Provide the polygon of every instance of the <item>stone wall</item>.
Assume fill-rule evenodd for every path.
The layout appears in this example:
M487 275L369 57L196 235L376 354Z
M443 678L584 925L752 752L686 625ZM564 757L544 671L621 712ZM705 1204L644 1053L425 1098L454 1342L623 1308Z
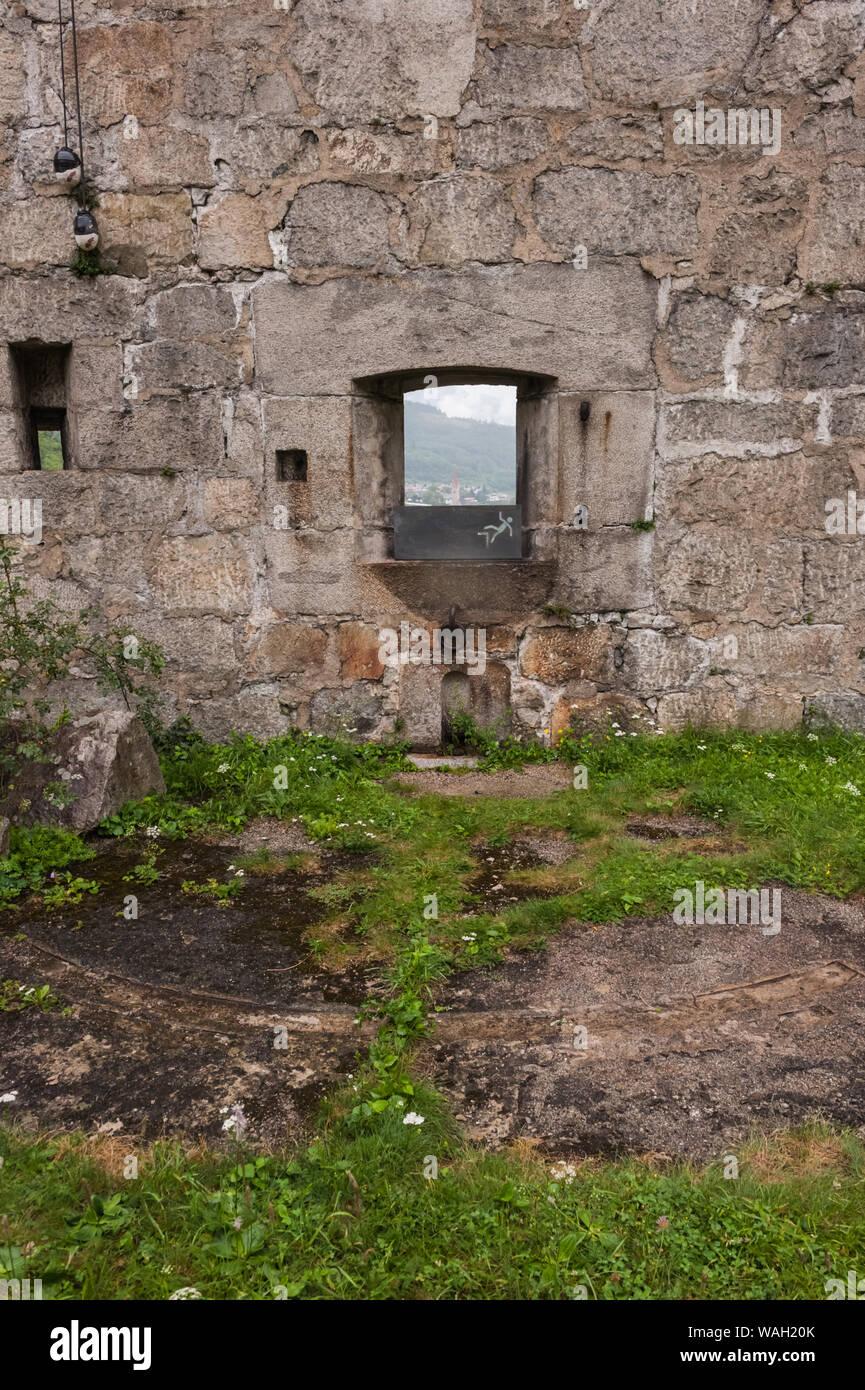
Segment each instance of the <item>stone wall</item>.
M105 274L73 275L72 199L51 180L51 159L62 138L55 0L21 0L6 7L0 31L0 340L0 462L5 497L42 497L43 540L21 550L33 587L75 607L88 602L165 644L170 715L188 713L207 734L278 732L289 724L381 735L397 722L419 742L435 742L442 672L381 667L379 628L456 620L487 627L489 658L507 669L516 721L532 729L557 728L578 712L649 711L662 724L796 725L809 712L865 728L865 558L860 534L827 532L826 503L865 486L865 0L660 0L341 0L190 0L182 6L78 0L79 50L86 150ZM400 381L425 372L481 380L496 372L543 383L523 426L529 530L526 559L511 566L401 565L390 557L388 456L395 448ZM18 350L26 344L69 344L65 389L72 466L59 475L30 472ZM780 148L676 143L677 113L706 108L765 108L781 115ZM305 450L307 482L280 481L275 452ZM92 691L74 689L78 704L99 704ZM587 507L587 528L572 525L576 507Z

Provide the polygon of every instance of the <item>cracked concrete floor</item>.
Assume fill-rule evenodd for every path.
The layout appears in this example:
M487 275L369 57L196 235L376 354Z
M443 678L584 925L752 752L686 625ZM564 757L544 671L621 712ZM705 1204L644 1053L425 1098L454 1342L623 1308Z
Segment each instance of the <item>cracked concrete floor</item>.
M499 970L452 979L438 1000L443 1008L434 1040L423 1048L421 1063L447 1094L470 1134L496 1144L521 1136L538 1140L553 1151L592 1154L627 1150L670 1155L712 1156L752 1132L821 1117L857 1128L865 1123L865 904L782 890L782 929L772 938L755 926L676 926L670 918L630 919L622 924L565 928L545 952L516 957ZM586 1029L585 1047L574 1046L577 1028Z
M865 905L782 890L782 930L771 938L753 926L676 927L670 918L630 919L620 925L567 925L543 952L514 953L499 969L455 975L440 988L435 1033L418 1051L418 1064L450 1098L469 1134L492 1144L529 1136L556 1152L605 1153L625 1150L702 1157L716 1154L752 1132L820 1116L858 1128L865 1122ZM85 870L104 885L98 897L55 915L29 907L5 922L0 940L0 976L53 985L72 1013L0 1012L0 1092L17 1092L3 1112L33 1126L101 1130L148 1137L173 1133L213 1140L221 1134L224 1107L242 1099L252 1142L277 1145L305 1133L316 1102L334 1082L347 1078L373 1030L354 1026L358 1004L377 984L377 972L356 968L339 976L318 970L301 933L322 911L308 890L341 867L324 855L319 870L250 882L235 905L219 909L176 891L189 872L223 874L239 845L179 845L154 898L141 889L144 910L135 926L117 920L127 884L122 875L139 851L111 844ZM586 1049L574 1047L577 1028L586 1029Z
M247 835L233 843L182 842L168 848L159 863L164 876L157 885L135 888L141 904L138 921L124 921L121 908L131 886L123 876L140 856L140 846L105 843L82 871L100 882L99 896L48 914L35 901L4 917L0 937L0 976L51 987L72 1012L0 1011L0 1093L16 1093L3 1112L33 1128L83 1128L153 1138L172 1133L213 1141L221 1136L225 1109L242 1100L250 1141L275 1146L305 1134L317 1102L332 1083L353 1070L356 1054L372 1030L355 1027L358 1006L375 985L375 974L356 966L339 974L317 969L303 934L324 912L309 892L339 868L341 860L328 854L305 872L248 878L239 899L226 908L182 892L182 881L211 874L224 881L238 852L261 847ZM281 851L298 846L279 842Z

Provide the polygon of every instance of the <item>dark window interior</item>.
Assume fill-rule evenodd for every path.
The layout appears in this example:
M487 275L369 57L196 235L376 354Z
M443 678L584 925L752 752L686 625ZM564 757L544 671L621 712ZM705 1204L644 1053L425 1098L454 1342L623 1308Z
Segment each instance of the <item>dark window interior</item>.
M306 451L298 449L281 449L276 451L277 480L285 482L307 483L308 460Z
M20 405L28 425L30 456L27 461L30 467L44 471L59 471L71 466L67 412L67 380L70 348L68 344L47 344L36 341L10 345L16 373Z

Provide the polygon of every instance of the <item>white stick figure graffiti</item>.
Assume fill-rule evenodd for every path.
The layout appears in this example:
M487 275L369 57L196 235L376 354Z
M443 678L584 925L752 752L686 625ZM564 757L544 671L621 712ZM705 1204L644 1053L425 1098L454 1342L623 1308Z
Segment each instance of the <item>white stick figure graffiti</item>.
M500 510L499 517L501 525L497 526L493 523L488 524L476 534L484 536L487 547L494 543L496 539L507 531L510 536L514 535L512 525L513 517L504 518Z

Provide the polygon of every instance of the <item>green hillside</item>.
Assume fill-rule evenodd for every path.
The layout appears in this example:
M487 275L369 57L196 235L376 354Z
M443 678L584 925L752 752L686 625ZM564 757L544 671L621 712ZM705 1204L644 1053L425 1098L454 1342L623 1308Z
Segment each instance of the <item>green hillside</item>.
M44 470L63 470L63 458L61 436L60 430L43 430L38 430L38 443L40 462L40 467Z
M513 428L475 419L451 418L429 405L405 401L405 484L415 483L425 486L451 487L455 467L460 485L464 488L484 487L487 492L507 493L512 499L515 495L515 432Z

